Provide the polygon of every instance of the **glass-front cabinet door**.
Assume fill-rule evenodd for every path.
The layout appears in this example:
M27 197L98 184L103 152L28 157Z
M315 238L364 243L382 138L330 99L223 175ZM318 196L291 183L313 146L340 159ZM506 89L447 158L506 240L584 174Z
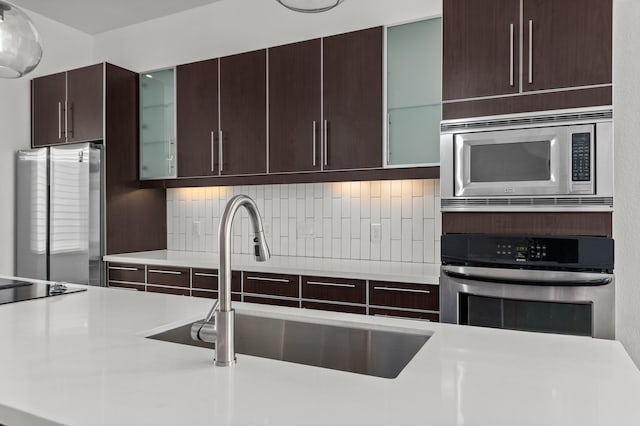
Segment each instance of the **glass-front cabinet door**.
M387 140L385 156L387 166L432 165L439 165L439 153L441 106L441 18L434 18L387 28Z
M167 69L140 74L140 180L153 179L172 178L176 177L176 165L175 96L175 69Z

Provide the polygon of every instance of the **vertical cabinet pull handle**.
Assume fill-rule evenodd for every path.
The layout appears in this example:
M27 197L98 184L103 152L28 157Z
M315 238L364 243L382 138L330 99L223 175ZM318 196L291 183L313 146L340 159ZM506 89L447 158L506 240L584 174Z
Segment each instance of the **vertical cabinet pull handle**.
M514 85L514 25L512 22L510 25L510 86L513 87Z
M324 119L324 130L323 134L324 140L324 148L323 146L324 152L324 165L327 166L328 164L328 157L327 159L328 153L328 146L327 148L328 142L328 120Z
M58 102L58 138L59 140L62 139L62 102Z
M211 146L211 172L215 171L214 170L214 131L211 131L211 142L210 140Z
M316 131L317 123L314 119L312 129L313 134L312 135L312 147L313 145L312 151L313 149L312 156L312 164L315 168L316 164L316 137L317 129Z
M532 40L533 34L533 21L529 19L529 41L528 45L529 51L529 65L528 69L529 75L528 83L531 84L533 83L533 61L532 50L533 44Z
M391 163L390 162L391 150L391 135L390 131L391 123L391 115L388 111L387 116L387 150L386 154L387 160L387 164Z
M224 169L223 164L224 163L223 156L223 131L219 129L219 169L221 173Z
M64 128L65 140L68 139L68 103L65 99L64 108Z

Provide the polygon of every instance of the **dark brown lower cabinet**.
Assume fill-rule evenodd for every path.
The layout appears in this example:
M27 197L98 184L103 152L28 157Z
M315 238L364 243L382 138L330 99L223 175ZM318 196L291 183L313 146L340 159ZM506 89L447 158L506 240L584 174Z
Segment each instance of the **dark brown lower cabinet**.
M359 314L366 315L366 306L361 306L347 305L327 303L307 301L302 301L302 308L307 309L313 309L318 310L339 312Z
M370 281L370 285L369 304L373 306L393 307L437 311L439 310L439 286L431 285L377 281Z
M108 281L115 281L139 283L144 284L145 282L145 265L114 263L110 263L108 266Z
M273 305L290 307L294 307L296 308L300 307L299 301L295 300L275 298L263 297L251 295L252 296L246 295L244 297L244 302L253 303Z
M243 293L261 294L273 296L279 296L295 298L300 298L298 280L298 275L264 273L245 272L243 275Z
M111 281L108 281L108 287L113 288L119 288L138 291L145 292L145 285L143 284L138 284L123 282L113 281L109 280Z
M192 271L192 288L197 289L218 290L219 280L218 269L198 269L194 268ZM241 293L242 280L240 271L232 271L231 284L231 292Z
M218 292L216 291L208 291L192 289L191 295L194 297L208 298L213 299L217 299L218 297ZM234 301L240 302L241 300L241 294L239 293L232 293L231 296L231 300Z
M302 298L342 302L357 303L363 304L366 303L366 280L333 278L312 276L302 276Z
M184 288L164 287L147 285L147 292L160 293L168 294L172 294L184 296L190 296L190 289Z
M439 314L435 313L422 312L410 311L395 309L373 308L373 307L369 309L369 315L375 316L394 317L400 318L419 319L434 322L439 322Z
M189 268L161 267L150 265L147 269L147 284L152 284L169 286L190 287L190 272Z

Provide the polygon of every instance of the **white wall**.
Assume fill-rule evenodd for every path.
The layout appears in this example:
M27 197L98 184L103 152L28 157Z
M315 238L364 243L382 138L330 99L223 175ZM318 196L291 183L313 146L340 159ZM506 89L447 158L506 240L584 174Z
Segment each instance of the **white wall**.
M2 206L0 210L0 274L12 275L14 271L14 252L15 180L14 166L15 150L30 148L30 82L31 78L89 64L93 61L93 39L88 35L29 11L24 11L30 16L41 35L44 52L40 65L28 76L18 79L0 79L0 183L0 198Z
M403 22L441 14L440 0L348 0L332 11L320 14L303 14L292 12L279 5L275 0L224 0L209 5L97 35L95 49L97 60L105 60L138 72L242 52L333 34L380 25Z
M640 3L636 0L614 0L614 104L615 148L615 207L614 220L616 292L616 334L636 363L640 367L640 169L638 165L640 161L640 25Z

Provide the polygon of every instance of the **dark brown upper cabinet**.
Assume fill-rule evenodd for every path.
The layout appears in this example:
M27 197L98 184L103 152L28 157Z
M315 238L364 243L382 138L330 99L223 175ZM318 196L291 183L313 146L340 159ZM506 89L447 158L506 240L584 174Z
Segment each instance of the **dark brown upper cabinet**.
M574 0L524 0L523 5L523 43L526 54L523 58L523 91L554 89L568 87L608 84L612 83L612 0L582 0L578 2Z
M323 134L323 170L373 168L382 166L382 144L383 136L382 107L383 31L382 27L369 29L323 38L323 101L324 111Z
M480 2L472 0L443 0L443 119L450 119L511 113L607 105L611 105L612 59L612 0L493 0Z
M32 79L32 146L36 147L66 143L101 140L104 136L103 129L103 64L97 64L91 66L43 77Z
M267 146L266 141L267 132L266 111L266 50L261 50L220 58L220 124L219 159L221 175L255 174L266 173Z
M278 172L317 171L321 169L322 136L321 121L321 39L308 41L270 48L269 55L269 172Z
M519 93L519 84L519 0L492 0L488 1L466 0L443 0L443 100L447 100Z
M218 136L218 59L212 59L176 67L177 149L178 177L217 176L219 171Z

